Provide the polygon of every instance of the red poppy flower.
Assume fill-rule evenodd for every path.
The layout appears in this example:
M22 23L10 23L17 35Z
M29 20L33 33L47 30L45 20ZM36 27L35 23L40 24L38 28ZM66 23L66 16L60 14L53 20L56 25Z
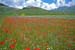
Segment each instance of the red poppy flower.
M4 45L5 43L3 40L1 43L0 41L0 45Z
M40 50L40 48L36 48L33 50Z
M11 31L7 28L3 28L3 30L6 34L7 33L11 34Z
M64 42L67 42L67 40L64 40Z
M25 48L25 50L30 50L30 48Z
M18 41L15 39L13 40L11 41L15 43Z
M9 38L5 38L6 41L10 39Z
M10 46L11 49L14 49L15 47L14 43L13 45L12 43Z
M7 33L8 33L9 29L8 31L8 28L3 28L3 31Z
M68 47L72 47L72 44L68 44Z

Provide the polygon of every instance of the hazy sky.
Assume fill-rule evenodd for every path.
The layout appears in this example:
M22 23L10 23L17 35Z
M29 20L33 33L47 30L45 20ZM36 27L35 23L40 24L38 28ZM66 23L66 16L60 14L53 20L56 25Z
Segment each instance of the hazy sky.
M56 3L57 0L42 0L43 2L50 3ZM10 0L2 0L5 2L10 4L11 3L13 2ZM20 0L20 4L22 4L24 1L25 0ZM66 3L70 2L72 0L65 0ZM75 4L75 0L73 0L74 2Z
M25 4L25 0L0 0L1 3L5 4L5 5L8 5L9 7L17 7L17 8L22 8L28 4ZM40 0L43 1L43 4L45 2L45 3L48 3L51 4L52 3L52 5L54 5L54 7L56 2L57 2L57 0ZM73 3L75 3L75 0L65 0L66 3L72 3L71 1L73 1ZM32 3L34 5L34 3L32 2L30 4ZM29 1L32 1L32 0L29 0ZM70 4L68 4L70 6ZM16 2L13 2L16 1ZM41 3L40 4L41 4ZM53 3L54 3L54 4ZM35 5L36 5L36 4ZM48 6L48 5L47 5ZM52 6L53 7L53 6Z

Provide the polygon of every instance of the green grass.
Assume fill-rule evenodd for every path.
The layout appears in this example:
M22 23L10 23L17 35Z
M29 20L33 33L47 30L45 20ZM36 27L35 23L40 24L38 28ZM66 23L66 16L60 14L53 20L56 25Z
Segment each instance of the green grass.
M44 10L40 8L31 8L33 7L29 8L25 8L20 10L21 9L8 8L10 7L2 6L0 4L0 16L37 16L44 15L42 16L46 15L50 16L51 15L75 15L74 13L75 13L74 9L75 11L75 7L70 8L66 8L66 7L53 10L49 11Z
M27 22L26 19L20 18L19 21L17 17L16 19L14 18L13 20L13 16L12 18L10 18L6 20L3 19L2 22L0 30L0 42L3 41L6 43L3 45L0 44L0 49L5 50L22 50L26 48L31 48L29 49L34 50L34 48L40 48L42 50L47 50L45 49L50 48L50 50L74 50L75 48L75 33L74 35L75 31L74 32L75 28L74 24L75 26L75 23L71 23L71 22L75 22L75 21L70 20L66 19L67 20L63 19L65 20L60 19L58 20L48 18L51 20L48 20L48 24L47 22L46 24L42 22L38 23L36 20L36 22L34 21L31 23L32 22ZM13 44L15 43L11 40L16 39L16 45L14 49L12 49L9 47L12 43ZM2 29L5 29L9 31L5 31ZM8 38L8 40L6 40L4 39ZM35 19L31 19L33 20ZM10 19L12 20L9 20Z
M74 8L71 12L69 11L65 12L66 8L65 9L62 13L61 10L57 11L58 10L52 11L54 10L50 11L47 11L42 9L36 8L25 8L21 10L7 7L3 6L0 6L0 50L22 50L26 48L31 48L29 49L34 50L34 48L40 48L42 50L47 50L45 49L50 48L50 50L74 50L75 48L75 33L74 35L75 31L75 20L74 22L75 17L74 10L73 12ZM31 21L35 20L33 19L36 18L41 18L39 19L45 18L49 18L48 23L46 23L40 22L43 20L37 20L37 22L34 21L34 22L31 23L26 21L25 22L26 18L25 20L23 19L23 21L21 21L22 19L19 21L18 19L19 17L23 18L28 17L30 17L31 18L32 16L32 20ZM10 47L11 44L15 44L13 43L15 42L11 41L15 39L16 40L15 47L16 48L12 49ZM1 43L2 41L6 43L2 44ZM10 18L8 19L6 21L6 18ZM4 29L7 31L2 30ZM9 19L12 18L12 20ZM7 40L5 39L8 38ZM45 20L44 22L46 22ZM16 19L13 19L14 18Z

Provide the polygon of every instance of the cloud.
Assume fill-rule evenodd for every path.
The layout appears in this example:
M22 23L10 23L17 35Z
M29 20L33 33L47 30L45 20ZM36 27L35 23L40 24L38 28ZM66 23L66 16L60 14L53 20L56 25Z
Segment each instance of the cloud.
M13 0L13 2L17 3L18 2L21 0Z
M40 5L42 1L40 0L35 0L37 1L33 0L28 0L27 2L26 0L26 5L29 6L36 7L40 7Z
M72 5L75 6L75 0L72 0Z
M65 5L65 0L57 0L56 5L59 7L61 7Z
M53 4L50 4L50 8L53 9L54 9L58 8L55 3L51 3Z
M52 10L58 8L55 3L50 4L46 3L43 3L41 7L43 9L48 10Z
M48 4L48 3L43 2L40 0L35 1L33 0L28 0L26 3L27 6L36 7L41 8L47 10L51 10L57 8L55 3Z
M73 5L72 2L67 3L69 4L65 4L65 6L70 7Z
M24 5L25 0L1 0L1 2L0 3L1 3L10 7L21 9L25 6Z
M57 0L57 2L56 3L47 3L42 1L42 0L27 0L26 2L25 0L0 0L0 3L4 4L10 7L17 8L17 9L23 9L24 7L28 7L29 5L30 7L38 7L38 8L41 8L46 10L53 10L53 9L56 9L56 8L63 7L63 6L66 6L69 7L73 5L75 5L75 0L72 0L72 1L68 2L68 4L65 3L65 0ZM56 1L56 0L55 1Z
M57 7L61 7L65 6L68 7L75 6L75 0L68 0L68 2L64 0L57 0L57 4L56 2ZM66 4L66 2L67 2L67 3Z

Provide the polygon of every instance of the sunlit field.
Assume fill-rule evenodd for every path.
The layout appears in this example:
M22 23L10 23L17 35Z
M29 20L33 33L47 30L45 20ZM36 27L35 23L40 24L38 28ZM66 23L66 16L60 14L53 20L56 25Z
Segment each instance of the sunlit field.
M32 7L21 9L22 10L6 7L8 6L0 5L0 50L75 50L75 7L70 8L72 9L67 8L56 10L48 11L38 8L32 8Z
M75 20L73 19L56 18L45 18L31 17L5 17L4 19L3 17L1 21L0 19L0 50L75 50Z

